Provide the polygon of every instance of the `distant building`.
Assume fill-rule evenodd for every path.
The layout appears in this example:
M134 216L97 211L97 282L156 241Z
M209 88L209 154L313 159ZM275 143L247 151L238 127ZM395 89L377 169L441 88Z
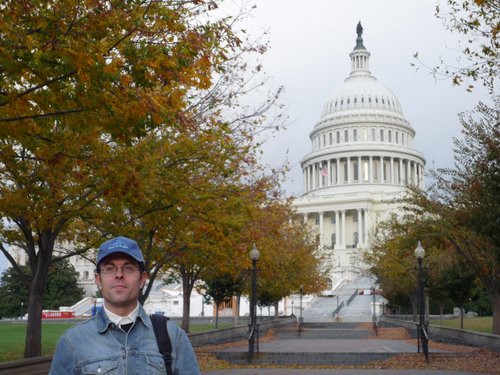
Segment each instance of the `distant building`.
M310 134L313 149L301 160L304 193L293 202L301 219L317 230L321 247L329 256L329 265L332 270L329 289L335 288L346 281L352 281L365 268L361 258L362 253L370 247L369 233L378 221L397 211L398 206L393 200L399 197L408 184L423 187L425 159L413 146L415 131L404 116L399 101L392 91L382 84L371 74L369 66L370 53L363 44L362 27L358 23L356 45L350 54L351 71L345 82L335 89L327 99L319 119Z

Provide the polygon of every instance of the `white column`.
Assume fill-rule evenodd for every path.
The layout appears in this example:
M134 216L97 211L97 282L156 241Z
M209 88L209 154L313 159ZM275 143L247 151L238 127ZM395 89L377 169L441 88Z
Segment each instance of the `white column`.
M316 164L315 162L312 166L312 188L313 190L316 189L316 177L317 173L316 169Z
M347 183L349 184L351 181L351 166L350 157L347 157Z
M339 221L339 212L337 209L335 212L335 226L336 240L335 249L336 247L337 249L341 242L340 243L340 238Z
M406 161L406 174L405 179L406 185L409 185L411 182L411 176L410 161L408 158Z
M413 185L418 186L418 172L417 174L418 163L414 162L412 162L413 167L413 171L412 176L413 174L413 179L412 181Z
M331 186L332 184L332 176L331 165L331 161L332 160L328 159L327 164L327 174L326 178L327 180L327 186Z
M404 184L403 175L402 177L403 173L403 161L400 157L399 162L399 184Z
M340 160L338 157L336 160L336 185L339 185L340 183Z
M360 245L362 241L362 210L358 208L357 210L358 220L358 244Z
M323 163L321 162L319 163L318 164L318 178L319 188L322 188L323 186L323 177L321 173L321 172L323 168Z
M303 214L304 219L304 223L307 224L308 214L306 213Z
M392 157L390 157L390 183L393 184L395 183L394 172L394 158Z
M342 224L341 222L342 228L342 245L346 246L346 211L344 210L341 211L342 219Z
M304 192L307 192L308 190L308 167L304 167Z
M367 244L368 242L368 209L365 209L364 212L364 244Z
M324 240L323 235L324 234L323 225L324 214L323 212L319 212L319 226L320 244L320 248L323 248L324 244Z
M358 156L358 183L362 183L362 171L363 173L362 169L361 160L361 156Z
M373 158L370 154L369 159L369 182L372 183L373 183Z

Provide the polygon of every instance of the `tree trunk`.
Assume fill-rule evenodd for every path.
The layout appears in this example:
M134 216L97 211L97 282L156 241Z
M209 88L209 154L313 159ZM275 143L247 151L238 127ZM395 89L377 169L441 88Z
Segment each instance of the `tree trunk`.
M241 296L239 293L236 297L235 302L236 300L236 306L234 320L234 326L238 326L239 324L240 308L240 304Z
M34 259L30 259L30 266L33 274L29 295L28 318L27 323L24 356L26 358L41 356L42 352L41 343L41 331L44 287L47 279L49 266L51 261L54 244L51 233L42 232L40 239L38 253Z
M493 297L492 305L493 309L493 322L492 333L498 335L500 335L500 285L497 289L496 287L496 292Z
M414 322L418 322L418 309L417 296L413 294L411 296L410 294L410 299L412 307L413 321Z
M464 329L464 324L463 326L464 318L464 311L463 306L464 305L460 304L460 328L463 329Z
M218 322L219 312L219 308L220 304L217 302L216 301L216 305L215 322L215 329L218 329Z
M181 272L182 276L183 301L183 310L181 328L187 333L189 333L190 315L190 299L192 287L190 284L190 280L188 272Z

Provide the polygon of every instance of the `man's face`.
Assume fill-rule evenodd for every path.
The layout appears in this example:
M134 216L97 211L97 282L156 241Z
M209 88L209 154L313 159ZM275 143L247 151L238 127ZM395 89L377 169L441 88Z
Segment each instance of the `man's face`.
M100 265L100 273L96 273L96 283L101 291L107 309L118 315L123 316L128 315L137 306L137 302L140 294L140 290L144 285L146 278L146 272L141 273L137 262L125 254L117 253L110 255L103 260Z

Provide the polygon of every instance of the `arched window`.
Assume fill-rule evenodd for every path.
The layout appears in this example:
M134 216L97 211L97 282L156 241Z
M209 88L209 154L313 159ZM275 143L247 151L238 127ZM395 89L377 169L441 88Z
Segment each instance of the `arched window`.
M336 133L336 143L340 143L340 133L338 130Z
M349 141L348 132L348 130L345 130L344 133L344 141L347 142Z
M88 271L84 271L83 274L83 278L84 280L88 280L89 278L89 273Z
M391 143L392 141L392 133L390 129L388 132L388 142Z
M357 142L358 138L357 129L354 129L353 132L353 141L356 142Z

